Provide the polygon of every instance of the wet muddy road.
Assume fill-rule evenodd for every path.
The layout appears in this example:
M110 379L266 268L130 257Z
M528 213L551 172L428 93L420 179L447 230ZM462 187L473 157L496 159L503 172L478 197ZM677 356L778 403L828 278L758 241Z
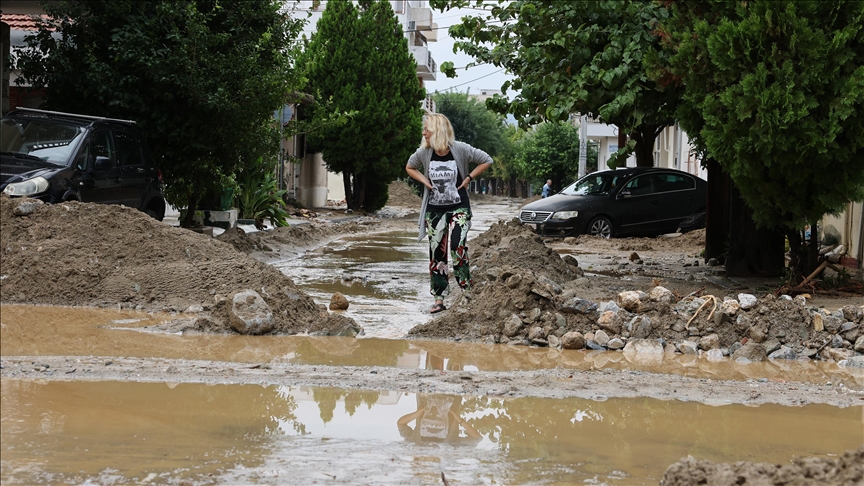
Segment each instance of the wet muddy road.
M0 309L0 338L2 402L0 483L13 484L442 484L442 472L450 484L657 484L669 464L688 455L711 460L786 463L793 457L835 455L864 444L864 375L831 363L777 360L746 364L681 355L646 359L621 353L399 339L413 326L428 320L427 247L417 241L413 223L380 234L344 237L302 255L273 263L323 305L338 290L352 302L347 314L363 326L366 335L358 339L333 337L196 335L155 332L156 326L184 316L98 309L4 305ZM476 213L473 232L477 235L498 218L512 215L516 206L506 200Z

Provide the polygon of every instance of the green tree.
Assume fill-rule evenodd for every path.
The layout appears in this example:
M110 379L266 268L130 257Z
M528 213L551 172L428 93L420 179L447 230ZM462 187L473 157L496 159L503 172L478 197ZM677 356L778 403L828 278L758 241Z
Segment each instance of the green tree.
M505 122L504 117L487 109L485 104L471 97L467 93L453 92L434 93L433 99L436 103L436 111L447 116L453 127L457 140L467 143L484 151L494 158L500 154L506 145Z
M515 146L511 165L516 175L521 179L533 182L540 182L535 186L539 188L546 179L553 179L553 189L560 190L562 186L577 179L580 142L578 129L568 122L547 122L539 125L528 132ZM597 156L595 148L589 156L588 173L597 170Z
M200 198L208 192L218 191L240 168L261 156L275 161L278 144L271 120L273 111L283 103L297 81L291 67L296 52L293 45L304 22L281 13L281 0L156 0L144 2L131 0L93 0L45 3L45 11L57 22L57 37L52 31L54 24L43 26L37 34L26 39L27 47L16 52L23 83L47 90L46 103L49 109L101 116L136 120L150 143L166 180L166 199L172 204L187 210L183 226L189 226Z
M651 61L657 66L653 76L671 79L685 87L678 115L684 128L709 157L714 158L731 177L760 227L784 230L794 253L792 267L803 273L816 266L816 245L810 245L809 257L805 257L801 228L817 221L826 213L837 213L851 200L864 199L864 67L861 55L864 50L864 1L832 1L810 2L763 0L736 3L707 0L674 3L670 7L671 16L661 30L665 51Z
M629 154L635 152L638 166L653 166L653 143L663 128L674 123L673 113L679 96L674 89L658 90L657 81L649 79L642 60L645 54L659 49L659 38L654 31L657 22L665 19L666 9L657 3L640 0L613 1L529 0L500 0L494 7L483 0L431 0L432 8L443 9L472 5L489 10L490 18L466 17L448 31L456 41L455 47L482 62L502 67L517 77L503 84L502 92L513 89L518 92L512 100L497 96L487 102L495 111L514 113L524 128L545 121L564 121L573 113L595 114L607 123L619 126L631 138L609 161L615 165L622 165ZM453 74L452 63L442 63L442 71Z
M348 0L329 0L303 57L303 64L308 80L308 90L327 103L317 104L312 119L332 117L337 112L358 114L343 124L326 126L307 137L310 147L321 152L330 170L342 173L348 208L371 211L386 205L388 184L404 173L405 162L421 140L422 112L419 101L426 95L416 76L416 63L408 48L407 41L388 1L378 0L365 0L359 3L359 10Z

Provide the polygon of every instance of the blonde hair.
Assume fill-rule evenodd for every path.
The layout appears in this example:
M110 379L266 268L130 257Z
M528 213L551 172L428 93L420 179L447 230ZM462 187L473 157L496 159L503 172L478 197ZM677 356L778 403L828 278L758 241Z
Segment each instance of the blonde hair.
M434 150L441 152L448 150L455 140L454 132L451 124L449 120L445 115L439 113L429 114L424 116L423 127L432 133L428 143L425 137L422 139L420 147L425 148L431 147Z

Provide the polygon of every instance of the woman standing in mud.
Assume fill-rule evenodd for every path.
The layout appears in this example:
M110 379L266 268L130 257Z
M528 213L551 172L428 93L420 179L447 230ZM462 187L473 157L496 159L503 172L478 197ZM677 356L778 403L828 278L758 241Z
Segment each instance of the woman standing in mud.
M465 291L470 290L471 280L466 242L472 216L467 188L472 181L490 167L493 161L488 154L465 143L456 141L450 121L443 114L432 114L424 116L423 127L423 139L419 148L409 159L405 169L408 175L425 186L419 221L419 242L428 232L430 249L430 269L431 293L436 300L429 313L445 311L444 298L448 293L449 278L448 269L448 251L453 264L453 273L459 286ZM476 164L475 168L471 170L471 164Z

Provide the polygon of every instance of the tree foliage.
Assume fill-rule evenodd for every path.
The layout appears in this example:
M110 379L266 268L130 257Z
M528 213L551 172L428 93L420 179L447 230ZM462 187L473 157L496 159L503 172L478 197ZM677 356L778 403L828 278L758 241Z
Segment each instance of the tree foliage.
M312 119L332 117L334 113L358 113L345 123L328 125L308 137L310 148L321 151L330 171L343 173L348 208L374 211L386 204L388 184L404 173L405 162L421 140L422 112L419 101L426 95L416 76L416 62L408 49L407 40L388 0L363 0L357 8L350 0L330 0L304 53L303 63L308 81L307 90L326 103L316 105Z
M663 128L674 123L673 113L678 97L674 89L657 90L657 82L648 78L643 59L646 54L659 48L659 38L654 32L657 22L664 19L666 10L656 3L638 0L615 1L525 0L500 0L495 7L482 0L431 0L432 8L445 9L473 5L478 8L488 8L489 19L475 16L462 18L462 23L450 28L450 35L457 40L455 47L482 62L505 68L517 78L502 85L504 94L510 89L518 91L514 98L496 97L488 102L496 111L514 113L524 128L545 121L564 121L574 112L597 115L605 122L619 126L631 138L611 162L621 165L629 154L635 151L638 166L652 166L654 140ZM442 71L453 65L442 64Z
M506 125L504 117L489 110L484 103L470 97L468 93L452 92L446 92L433 95L436 106L436 111L447 116L453 127L456 139L469 144L484 151L494 158L502 152L506 144Z
M684 128L706 154L716 159L738 187L745 202L753 209L754 221L761 226L785 230L794 248L801 246L800 228L819 220L823 214L840 212L849 201L864 199L864 60L864 2L767 0L740 2L706 0L672 3L669 18L661 29L664 50L651 58L654 77L673 80L685 87L678 115Z
M292 46L304 22L281 13L281 0L90 0L46 3L45 10L56 22L57 35L52 36L51 25L44 26L37 34L26 39L27 47L15 53L24 83L47 89L46 100L49 109L93 115L137 120L159 162L166 181L167 201L188 211L188 226L200 197L233 177L239 168L263 155L274 161L279 146L271 122L273 111L285 102L287 94L294 89L297 78L291 67L295 52Z
M531 130L514 145L514 152L511 165L517 177L524 180L545 183L545 179L552 179L554 190L559 190L566 184L578 179L578 169L580 142L578 128L567 122L546 122L535 127ZM588 172L594 172L597 168L596 150L592 150L593 154L589 154L589 163Z

